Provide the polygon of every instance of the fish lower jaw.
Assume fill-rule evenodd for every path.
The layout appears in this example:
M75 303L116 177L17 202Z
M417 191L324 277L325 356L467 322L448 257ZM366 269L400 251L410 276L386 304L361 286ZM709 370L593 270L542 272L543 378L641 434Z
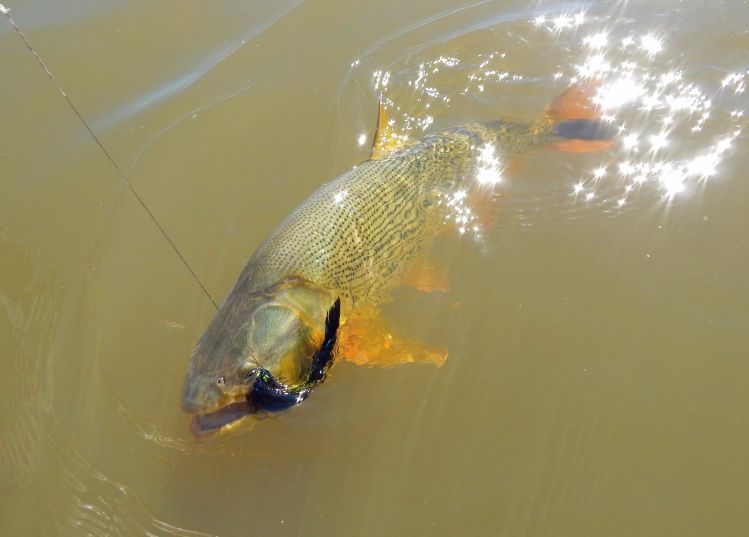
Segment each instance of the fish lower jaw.
M225 405L220 407L214 411L194 414L191 421L191 431L195 437L203 439L235 429L243 419L252 413L249 405L246 400L242 399Z

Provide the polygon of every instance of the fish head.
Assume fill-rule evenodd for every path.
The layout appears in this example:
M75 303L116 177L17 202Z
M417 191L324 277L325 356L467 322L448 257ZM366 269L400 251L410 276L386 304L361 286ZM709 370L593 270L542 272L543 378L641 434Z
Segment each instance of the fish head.
M200 437L235 428L241 420L252 413L247 399L258 371L265 370L281 383L292 388L305 382L304 375L308 372L315 352L323 342L326 314L334 299L333 293L295 278L261 291L246 291L240 281L227 298L192 352L182 395L182 408L193 415L192 432Z

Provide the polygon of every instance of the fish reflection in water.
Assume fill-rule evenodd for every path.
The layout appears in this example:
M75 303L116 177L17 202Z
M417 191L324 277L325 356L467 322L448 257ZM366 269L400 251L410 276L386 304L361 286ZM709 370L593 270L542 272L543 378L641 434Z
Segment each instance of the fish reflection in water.
M337 358L359 364L384 365L421 360L441 364L448 353L396 335L377 317L377 307L387 299L391 290L404 283L425 291L445 289L447 284L426 255L439 235L477 233L493 224L496 217L496 198L505 163L536 147L548 146L567 151L595 151L611 146L612 130L598 120L592 101L595 83L585 81L568 89L552 103L545 118L535 121L492 121L448 129L411 142L393 132L382 108L372 158L317 190L281 224L255 252L191 355L182 401L183 409L193 414L192 431L201 437L235 428L248 414L281 410L303 402L311 386L324 378L326 368L335 345Z

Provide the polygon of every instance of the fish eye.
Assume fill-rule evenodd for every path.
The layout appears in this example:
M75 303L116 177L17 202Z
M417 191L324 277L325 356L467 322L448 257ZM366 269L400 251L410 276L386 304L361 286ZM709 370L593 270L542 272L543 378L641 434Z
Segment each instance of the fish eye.
M220 386L223 386L225 383L225 378L223 375L216 380L216 384Z

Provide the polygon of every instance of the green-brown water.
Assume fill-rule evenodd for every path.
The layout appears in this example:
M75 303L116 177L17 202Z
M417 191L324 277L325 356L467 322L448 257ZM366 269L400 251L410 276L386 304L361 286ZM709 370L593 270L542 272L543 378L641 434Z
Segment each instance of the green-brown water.
M215 6L192 2L4 3L56 80L51 80L4 17L0 17L0 349L0 535L490 535L517 536L746 535L749 531L748 393L749 365L749 225L746 139L735 131L745 121L749 8L742 2L521 3L395 2L230 2ZM304 405L238 434L201 445L192 438L179 399L190 350L213 316L213 306L121 178L124 173L217 302L228 292L254 247L315 188L364 159L380 93L392 102L392 118L408 134L503 116L538 119L546 103L586 69L611 82L610 102L632 99L611 121L624 127L616 149L595 155L537 151L502 173L508 197L496 228L478 239L467 233L449 259L452 288L448 293L399 292L385 312L403 331L451 351L443 368L420 363L378 370L340 364ZM121 170L116 169L57 90L58 82Z

